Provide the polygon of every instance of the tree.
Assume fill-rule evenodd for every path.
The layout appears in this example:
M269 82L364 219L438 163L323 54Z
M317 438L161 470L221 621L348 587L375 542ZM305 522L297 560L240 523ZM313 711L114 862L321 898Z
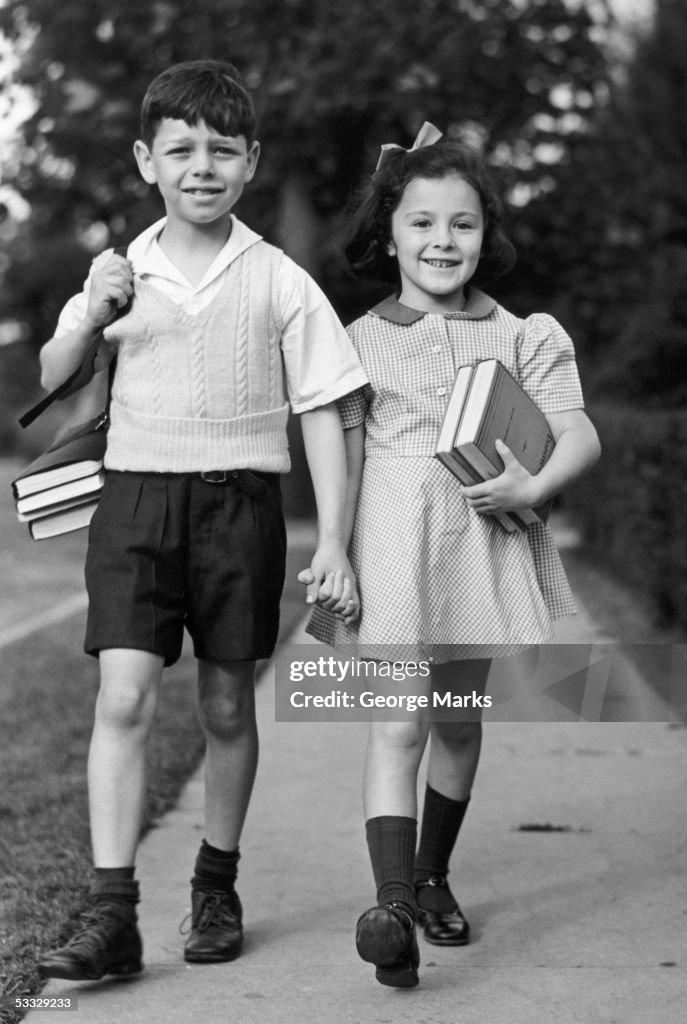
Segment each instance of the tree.
M687 200L684 187L684 170L687 160L687 11L681 0L657 0L650 29L637 38L633 56L614 85L609 103L600 118L596 141L587 161L588 172L606 183L600 200L590 205L602 233L601 243L589 254L586 301L589 305L588 320L596 324L596 334L604 346L597 379L600 391L613 398L654 407L683 406L687 400L687 306L684 299L687 268Z
M333 262L333 228L348 194L373 165L381 141L409 143L423 119L432 118L450 134L468 133L478 137L490 159L501 168L506 186L537 192L555 190L556 166L566 159L578 136L583 135L607 72L603 52L597 41L598 28L584 4L572 9L561 0L419 0L413 5L385 0L229 0L163 0L145 5L135 0L120 3L34 0L29 10L20 0L8 0L0 13L0 29L21 48L20 79L34 91L38 108L23 128L25 147L9 178L32 206L31 230L11 254L25 268L48 239L73 240L87 254L89 246L125 240L160 209L138 178L130 154L140 98L149 79L173 61L207 56L230 59L242 69L247 86L255 93L265 154L258 181L242 207L258 229L300 255L339 295L344 292ZM289 216L296 203L300 217Z
M595 18L583 1L573 7L561 0L394 0L160 0L154 2L82 0L6 0L0 11L0 30L15 45L20 62L16 78L34 92L37 110L24 124L18 158L5 166L5 179L31 204L31 220L5 250L9 265L0 314L18 319L34 348L52 332L56 310L80 285L93 252L110 244L123 244L162 211L156 198L139 179L131 155L141 97L150 79L174 61L211 57L230 60L240 68L257 105L264 159L237 212L270 240L281 245L321 281L344 319L353 318L374 296L342 274L337 253L337 236L345 205L357 183L372 170L382 141L409 145L423 120L432 120L450 135L463 135L481 144L517 204L513 223L523 259L504 292L518 311L552 307L559 284L549 268L559 258L562 230L540 233L534 214L546 225L576 217L558 183L563 170L575 162L607 83L603 33L608 20L604 0L593 0ZM545 244L542 257L530 257Z

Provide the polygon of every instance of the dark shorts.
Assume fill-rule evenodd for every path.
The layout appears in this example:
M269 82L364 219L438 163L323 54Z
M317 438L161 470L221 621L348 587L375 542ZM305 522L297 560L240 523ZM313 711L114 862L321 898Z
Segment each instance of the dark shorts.
M254 660L271 656L277 641L280 599L284 581L286 540L278 475L248 470L227 471L225 483L210 483L197 474L163 474L108 471L99 504L90 526L86 571L89 605L85 650L94 656L105 648L132 648L161 654L168 666L180 657L185 626L192 637L196 657L213 661Z

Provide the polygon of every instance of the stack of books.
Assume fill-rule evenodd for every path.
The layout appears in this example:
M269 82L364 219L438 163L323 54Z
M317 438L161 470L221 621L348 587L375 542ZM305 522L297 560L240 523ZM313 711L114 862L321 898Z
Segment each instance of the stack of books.
M45 539L82 528L88 525L96 508L104 482L103 462L106 442L106 431L89 425L88 429L81 428L64 437L34 461L12 484L18 520L27 524L31 535L35 540Z
M500 439L507 445L521 464L533 475L539 472L550 456L556 444L545 416L503 365L496 358L479 362L474 366L462 366L457 375L437 443L435 455L464 485L470 486L498 476L503 472L503 463L495 447L496 440ZM494 517L509 533L546 520L552 503L548 502L540 508L494 513Z

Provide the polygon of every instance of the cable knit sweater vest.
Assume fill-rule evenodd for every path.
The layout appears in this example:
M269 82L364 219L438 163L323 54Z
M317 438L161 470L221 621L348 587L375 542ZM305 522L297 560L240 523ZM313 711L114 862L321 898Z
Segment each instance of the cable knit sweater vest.
M285 429L288 415L280 342L281 328L276 319L277 272L281 251L261 241L250 247L230 265L226 286L217 298L198 314L190 315L152 286L137 281L132 311L106 329L107 340L117 344L118 351L105 465L114 471L187 472L243 468L285 473L290 467Z

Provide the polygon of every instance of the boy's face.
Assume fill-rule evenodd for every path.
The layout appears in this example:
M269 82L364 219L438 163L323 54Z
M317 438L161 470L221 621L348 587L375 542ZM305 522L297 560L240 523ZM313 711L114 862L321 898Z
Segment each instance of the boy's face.
M135 143L134 151L141 175L148 184L156 184L163 198L169 221L182 221L200 226L211 224L226 218L241 195L245 184L251 180L255 172L260 150L258 141L249 146L243 134L236 137L220 135L202 121L193 126L182 120L166 119L161 121L151 147L139 140Z

